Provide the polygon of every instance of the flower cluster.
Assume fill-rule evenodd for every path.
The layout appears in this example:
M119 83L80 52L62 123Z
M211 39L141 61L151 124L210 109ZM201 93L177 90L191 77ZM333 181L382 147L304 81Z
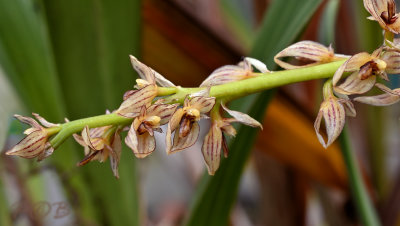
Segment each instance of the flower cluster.
M211 86L218 85L249 78L256 75L253 71L252 66L263 72L269 72L264 64L257 60L250 58L246 58L237 65L230 65L222 67L213 72L199 87L206 87L199 92L184 96L183 106L178 108L179 104L164 103L165 100L159 99L153 103L154 100L157 95L157 83L162 86L175 87L174 85L152 69L131 56L131 61L134 68L139 74L142 79L137 80L137 90L129 91L124 95L124 101L116 113L124 117L130 118L134 118L133 122L130 127L125 142L132 150L136 157L143 158L155 151L156 143L154 136L154 131L162 132L160 126L168 123L166 135L166 150L167 154L175 153L191 147L197 141L200 129L198 122L201 118L208 118L208 114L213 110L214 114L211 115L212 126L210 130L206 136L203 144L202 151L208 170L209 174L213 175L219 167L222 145L227 151L224 137L222 131L231 136L236 134L235 129L229 124L233 122L240 122L252 126L261 126L261 124L245 114L227 109L222 102L209 94ZM222 118L218 110L220 105L234 118L228 119Z
M400 55L398 40L387 40L400 32L400 24L396 10L395 2L392 0L364 0L364 7L373 15L368 19L378 21L385 33L385 41L383 45L377 49L371 54L364 52L356 54L348 58L338 69L331 80L326 81L323 90L324 98L314 125L318 139L322 145L326 148L335 141L341 132L344 126L346 116L354 117L356 113L350 97L354 95L361 95L367 93L375 86L382 90L384 94L373 96L358 96L352 99L355 101L376 106L385 106L397 103L400 99L400 89L392 90L377 81L382 80L389 81L387 74L400 74L400 68L399 63ZM295 44L282 51L275 57L275 61L283 68L290 69L298 67L282 62L277 58L291 56L298 58L314 61L312 64L326 63L326 59L336 60L332 50L331 47L327 48L317 43L306 41ZM325 141L320 131L322 119L324 117L327 140ZM335 57L340 58L347 56L340 55Z
M93 119L79 120L72 126L49 123L37 114L33 114L37 120L17 115L14 117L32 127L25 131L26 137L5 154L31 158L37 157L41 160L49 156L71 133L77 142L84 147L85 158L77 164L80 166L95 160L103 162L109 158L113 175L118 178L118 166L121 156L121 131L128 131L124 141L137 158L144 158L151 154L156 148L155 132L163 133L161 126L166 125L166 154L176 153L194 145L199 136L199 121L204 118L212 122L201 149L209 174L213 175L219 167L222 154L227 157L228 150L225 136L236 136L236 131L231 123L238 122L249 126L262 128L261 124L246 114L228 109L225 105L229 100L261 90L258 83L252 91L250 87L240 87L240 82L231 86L227 83L250 79L241 83L250 84L252 79L254 85L260 81L274 82L279 75L268 70L265 64L258 60L246 57L236 65L227 65L214 70L198 88L183 88L175 85L160 74L130 55L132 65L139 75L133 90L127 91L119 108L111 113L107 112L104 118L109 119L111 123L99 122ZM394 39L394 34L400 33L400 24L394 0L364 0L364 7L373 15L369 19L377 21L384 30L385 43L371 54L364 52L349 56L334 53L332 46L327 47L313 41L301 41L290 46L278 53L274 58L275 62L284 69L298 69L338 61L344 61L330 80L326 82L323 89L324 98L314 125L318 140L326 148L336 140L344 126L346 116L354 117L356 112L352 101L381 106L393 104L400 101L400 88L391 89L382 84L382 80L390 81L387 74L400 74L400 40ZM375 96L363 96L375 86L385 93ZM226 89L233 86L242 91L238 94ZM299 62L284 62L282 58L292 57ZM326 129L326 139L320 131L323 121ZM275 86L266 83L264 90ZM232 117L224 117L225 112Z
M126 92L123 96L123 101L117 110L111 113L107 111L106 115L114 115L120 118L130 119L128 124L113 124L92 128L88 125L84 126L80 134L73 134L74 140L84 148L84 158L76 165L81 166L93 161L105 162L109 158L112 171L115 177L119 178L118 167L121 156L121 132L128 130L125 143L137 158L144 158L152 153L156 147L155 132L163 132L161 126L167 124L166 139L166 151L168 155L188 148L195 144L199 136L200 129L198 121L203 118L207 119L211 118L211 128L206 136L202 148L202 152L209 172L212 176L219 167L222 148L226 157L228 152L224 135L233 136L237 133L230 123L238 122L255 127L261 127L261 124L247 115L239 112L227 109L225 105L226 99L218 99L210 95L211 87L258 76L260 73L255 73L253 67L263 73L270 73L265 64L255 59L246 57L237 65L224 66L214 71L200 86L199 91L187 94L182 98L168 100L160 97L160 88L172 88L177 91L180 89L157 72L130 55L132 65L140 77L136 82L135 89ZM61 125L49 123L35 113L34 115L43 126L42 126L33 119L16 115L19 120L33 127L24 132L28 135L6 154L30 158L36 157L40 160L50 155L54 151L49 138L63 129ZM222 118L220 111L220 105L233 118Z

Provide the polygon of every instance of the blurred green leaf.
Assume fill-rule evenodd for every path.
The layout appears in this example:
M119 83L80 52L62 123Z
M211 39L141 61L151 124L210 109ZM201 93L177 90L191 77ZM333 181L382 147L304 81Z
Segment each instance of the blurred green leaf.
M251 7L245 7L246 9L250 8L249 10L245 11L241 6L238 1L226 0L221 0L220 3L222 12L226 20L227 25L230 27L236 38L242 45L243 49L248 50L250 49L253 42L254 42L253 23L251 19L252 14ZM249 5L249 1L240 3ZM243 14L247 11L246 15Z
M32 1L15 0L15 1L0 0L0 62L6 74L11 81L21 97L24 103L31 110L39 113L47 117L51 120L62 119L64 112L64 107L51 50L46 30L40 15L40 9L35 7Z
M236 199L240 178L246 162L250 155L255 138L257 134L257 129L241 126L235 139L229 144L230 152L230 156L222 161L221 165L215 176L211 176L205 175L201 182L193 204L191 213L187 221L187 225L227 225L229 220L229 214ZM271 4L267 12L252 51L250 55L267 63L269 67L273 69L273 59L274 55L294 41L299 35L321 2L321 0L295 0L279 1L275 0ZM235 103L235 108L248 113L257 120L262 120L266 106L273 95L273 91L268 91L261 94L252 95L242 99Z
M68 111L73 118L80 118L104 113L106 107L111 110L117 108L122 99L122 95L127 89L132 89L134 82L134 71L130 65L129 54L138 55L139 51L140 0L108 1L83 1L79 0L63 1L44 0L49 28L59 75L66 100Z
M0 180L0 225L11 225L11 216L9 213L9 206L5 197L4 186L2 180Z
M354 32L354 40L356 40L356 44L360 50L368 52L374 51L383 41L382 30L377 22L366 19L367 17L371 16L365 8L364 9L363 1L351 1L342 3L351 4L353 9L353 13L351 15L355 18L351 18L356 24Z
M134 76L129 60L128 54L138 54L139 46L140 0L108 1L48 1L18 0L14 1L0 0L0 63L27 107L28 111L36 111L52 121L60 121L67 116L74 118L103 113L106 108L114 109L122 99L123 92L133 86ZM124 152L121 164L120 175L125 177L119 181L112 176L109 163L99 164L94 163L74 171L78 153L83 159L83 148L77 149L68 142L50 158L40 165L50 162L55 164L60 173L69 178L65 181L77 194L66 194L72 199L79 197L76 213L90 222L97 221L111 225L139 225L139 216L136 171L133 156L128 156L128 151ZM92 214L97 210L97 216ZM98 202L93 206L94 200Z
M11 115L12 116L14 112L21 111L22 106L21 105L13 89L5 77L2 71L1 66L0 68L0 102L1 106L0 111L0 149L4 148L4 143L6 139L7 133L11 119Z
M338 1L340 0L328 0L326 4L322 15L322 19L320 21L318 31L318 38L319 42L327 46L334 43L335 39L335 29L338 11L340 2Z
M67 108L72 118L78 118L90 116L97 114L103 114L106 108L115 109L122 100L122 96L125 91L132 88L134 84L134 73L129 60L129 54L138 55L139 51L140 23L140 0L104 1L83 1L79 0L67 1L60 1L44 0L49 28L58 70L66 100ZM99 201L96 210L103 223L113 225L140 225L138 204L139 195L137 191L135 161L129 150L125 149L122 154L119 172L121 176L120 180L115 179L112 174L108 162L104 164L93 163L84 167L87 171L87 178L92 188L92 196Z

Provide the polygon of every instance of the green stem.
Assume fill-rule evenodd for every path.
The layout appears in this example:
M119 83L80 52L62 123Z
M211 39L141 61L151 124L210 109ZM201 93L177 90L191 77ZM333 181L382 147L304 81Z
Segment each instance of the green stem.
M255 93L285 85L299 82L324 78L330 78L345 61L347 59L343 59L335 62L308 67L290 70L286 70L263 74L264 73L258 73L259 76L239 81L211 87L210 92L210 96L217 97L215 98L232 100ZM205 88L179 88L175 94L165 99L175 102L182 102L186 95L195 92L197 92ZM163 89L169 89L168 87ZM173 89L176 90L175 86Z
M304 81L325 78L330 78L336 71L346 60L341 60L339 61L315 66L302 68L291 70L287 70L270 73L252 78L248 79L212 87L210 91L210 96L223 99L228 98L231 100L235 99L255 93L269 89L274 88L285 85Z
M257 77L239 81L211 87L210 91L210 95L224 101L231 100L269 89L293 83L311 80L331 77L338 68L343 64L345 60L339 60L341 61L314 66L291 70L287 70L264 74L260 73ZM92 128L110 125L127 125L132 122L133 119L120 116L116 114L107 114L73 121L62 124L61 126L50 130L51 134L58 132L58 133L54 138L50 140L51 145L55 148L59 147L69 136L82 130L87 125ZM205 88L184 88L177 86L179 87L158 87L158 96L169 96L165 98L167 103L183 103L184 98L189 94L200 91Z
M61 125L60 131L51 141L50 139L50 144L56 149L70 136L75 133L82 131L87 124L91 128L100 127L110 125L127 125L132 122L133 118L126 118L114 113L113 114L109 114L91 117L77 120L66 123Z
M351 149L351 146L348 134L345 127L340 137L341 149L342 153L346 166L349 178L349 182L356 206L363 225L366 226L379 226L380 224L376 213L372 205L372 203L368 194L360 172L358 164L354 153Z

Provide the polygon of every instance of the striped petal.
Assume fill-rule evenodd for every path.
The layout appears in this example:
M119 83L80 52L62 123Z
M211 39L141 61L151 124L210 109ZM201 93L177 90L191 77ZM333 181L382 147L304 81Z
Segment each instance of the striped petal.
M281 67L285 69L292 69L305 67L322 63L331 62L337 59L334 54L332 49L325 46L316 42L310 41L301 41L290 46L280 52L274 57L274 61ZM279 59L284 57L293 57L300 60L310 61L314 63L309 63L305 65L294 65L283 61Z
M396 51L387 51L383 54L382 58L387 64L386 69L385 71L390 74L400 74L400 53Z
M160 125L163 125L167 123L171 118L173 114L178 106L178 104L171 104L173 105L165 104L152 104L147 110L146 115L149 116L156 116L160 117Z
M140 135L139 135L132 125L125 139L125 141L126 145L131 148L133 152L137 158L144 158L152 153L155 149L155 140L153 136L146 132Z
M354 98L355 101L375 106L388 106L396 103L399 102L400 98L399 96L386 93L387 94L383 94L374 96L366 96Z
M218 168L219 168L221 155L222 139L222 132L220 128L218 127L216 123L213 123L208 133L205 137L204 142L202 148L202 153L207 166L208 172L210 175L214 175Z
M90 131L88 126L85 126L82 132L82 138L85 144L91 148L93 150L94 150L98 151L103 149L104 147L104 143L102 139L97 137L91 137L90 135Z
M124 100L119 108L116 112L118 114L124 117L130 118L137 117L139 114L142 106L144 106L150 103L157 95L157 87L154 85L147 85L131 95L125 100Z
M174 135L174 139L173 144L171 150L166 153L169 154L170 154L178 152L190 147L193 145L194 145L198 138L200 130L200 128L197 122L193 123L190 131L187 136L184 137L180 137L177 129Z
M374 57L370 54L366 52L362 52L357 54L356 54L349 58L347 62L345 70L346 72L360 70L361 67L366 63L374 59ZM378 49L379 51L381 50L379 49ZM376 53L378 52L373 52Z
M241 112L236 111L228 109L224 104L221 104L221 105L226 112L234 118L235 119L230 122L239 122L246 125L253 127L260 127L261 129L263 128L261 124L259 122L248 115Z
M199 110L202 114L208 113L212 109L215 104L215 97L211 97L195 96L190 99L188 105Z
M19 156L25 158L33 158L39 156L43 151L44 153L46 145L47 139L47 134L44 130L40 129L38 129L33 131L24 138L10 150L6 152L6 155L14 155Z
M112 145L110 151L110 163L113 174L116 178L119 178L118 165L119 165L122 148L121 143L121 138L118 130L116 132L114 135Z
M347 95L356 94L362 94L370 90L374 85L376 81L376 76L371 76L363 80L359 78L359 76L358 72L354 72L348 77L346 79L343 83L339 85L334 87L335 92Z
M319 142L326 148L334 142L340 134L343 129L345 122L345 110L343 106L339 103L337 98L333 97L327 99L322 103L316 120L314 124L315 131L317 135ZM324 117L327 136L327 139L326 143L320 132L321 121Z
M205 87L219 85L232 82L241 80L246 78L249 73L250 75L251 71L240 66L234 65L227 65L219 68L215 70L201 83L200 87Z
M184 114L184 110L181 108L179 108L179 109L175 111L169 122L167 129L166 138L166 150L167 154L170 154L172 149L173 144L171 138L172 140L172 134L179 126L181 120Z
M396 103L399 102L400 98L400 89L396 89L392 90L382 84L376 84L376 86L386 93L384 94L374 96L370 96L358 97L354 99L356 101L367 104L377 106L388 106Z

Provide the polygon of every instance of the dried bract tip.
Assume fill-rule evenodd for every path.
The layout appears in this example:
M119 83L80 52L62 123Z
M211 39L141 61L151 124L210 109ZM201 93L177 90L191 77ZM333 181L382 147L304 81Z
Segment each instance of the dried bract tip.
M290 46L280 52L274 57L274 61L281 67L285 69L292 69L306 67L335 61L340 59L344 59L344 56L335 55L331 47L326 47L323 45L316 42L310 41L301 41ZM305 63L304 65L296 65L285 62L279 59L284 57L293 57L296 59Z

